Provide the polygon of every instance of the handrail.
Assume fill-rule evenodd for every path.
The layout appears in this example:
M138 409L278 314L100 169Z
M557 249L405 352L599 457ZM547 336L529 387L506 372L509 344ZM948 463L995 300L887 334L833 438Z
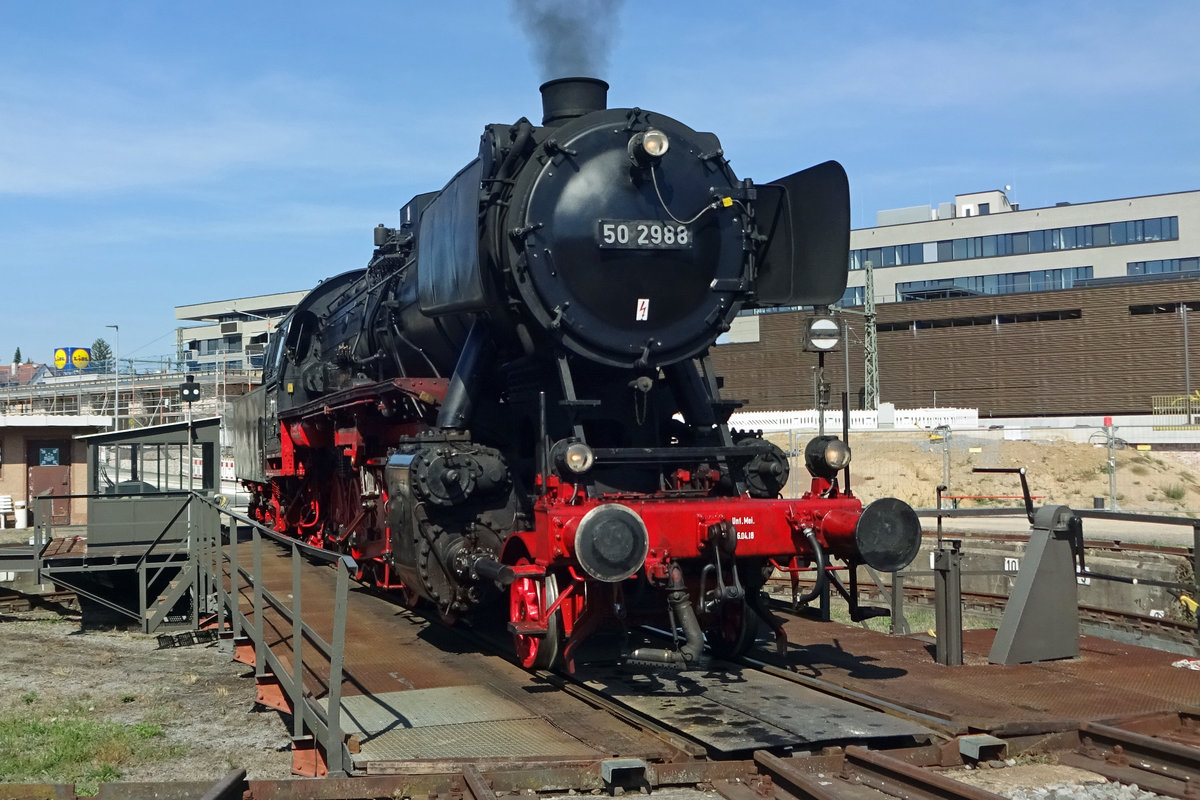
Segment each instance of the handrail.
M196 538L195 547L198 573L216 587L217 603L216 615L220 630L226 630L224 620L227 612L234 636L245 632L254 643L256 677L263 678L270 672L288 697L294 720L294 736L299 740L307 730L324 749L328 768L331 772L344 772L344 746L340 720L343 675L347 600L349 579L359 568L351 556L314 547L271 530L258 522L222 506L212 498L196 495L195 499L214 513ZM301 557L336 565L336 578L332 640L328 642L303 619L303 599L300 566ZM261 584L263 539L288 546L292 563L292 601L291 606ZM321 709L308 695L304 686L304 655L305 639L330 663L325 710ZM268 603L291 626L292 662L290 670L266 644L264 612ZM250 527L254 566L250 571L238 564L238 523ZM253 588L251 617L241 609L242 581ZM222 535L219 521L223 516L230 520L228 538ZM228 574L223 565L228 562Z

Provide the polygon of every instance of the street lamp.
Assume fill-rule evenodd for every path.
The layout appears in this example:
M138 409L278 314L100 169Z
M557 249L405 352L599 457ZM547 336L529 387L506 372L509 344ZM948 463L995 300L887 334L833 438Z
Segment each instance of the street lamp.
M115 330L115 341L113 353L114 371L114 407L113 412L114 420L113 431L119 430L119 325L113 324L104 326Z

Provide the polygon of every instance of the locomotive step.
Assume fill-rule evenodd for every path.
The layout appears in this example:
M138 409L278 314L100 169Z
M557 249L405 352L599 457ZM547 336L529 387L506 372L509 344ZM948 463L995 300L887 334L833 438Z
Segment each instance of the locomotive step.
M545 637L547 633L547 629L539 626L534 622L523 621L519 622L515 621L510 621L507 626L509 633L515 635L539 637Z
M860 622L864 620L876 617L891 616L891 609L886 607L874 606L860 606L852 612L851 616L852 622Z

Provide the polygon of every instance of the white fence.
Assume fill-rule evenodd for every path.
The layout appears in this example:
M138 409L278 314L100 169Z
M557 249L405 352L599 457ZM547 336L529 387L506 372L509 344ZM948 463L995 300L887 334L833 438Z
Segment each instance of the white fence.
M885 402L878 411L850 411L850 427L851 431L888 430L910 431L935 429L941 426L948 426L955 429L974 429L979 427L978 409L933 408L900 410ZM761 430L765 432L776 432L792 430L817 430L819 426L818 412L814 410L734 413L730 419L730 426L742 430ZM825 411L825 430L835 432L843 428L841 409Z

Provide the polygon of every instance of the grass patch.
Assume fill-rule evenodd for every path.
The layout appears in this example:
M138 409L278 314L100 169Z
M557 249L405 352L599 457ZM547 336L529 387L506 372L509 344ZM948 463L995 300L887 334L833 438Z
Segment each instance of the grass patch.
M79 794L97 794L100 783L120 780L122 766L158 758L165 745L158 740L163 736L162 726L145 723L125 725L65 714L47 719L37 719L26 716L0 716L0 782L17 783L45 782L54 783L75 783Z
M910 630L914 635L936 629L936 611L931 606L911 604L905 604L904 614ZM850 619L848 607L843 603L833 602L830 608L830 620L838 623L859 625L870 630L887 633L890 629L892 619L888 616L874 617L855 624ZM997 628L998 618L985 615L963 612L963 630ZM865 605L887 605L883 601L877 599L860 601Z
M1175 502L1179 502L1183 500L1187 493L1187 488L1181 484L1165 486L1161 488L1162 495L1167 499Z

